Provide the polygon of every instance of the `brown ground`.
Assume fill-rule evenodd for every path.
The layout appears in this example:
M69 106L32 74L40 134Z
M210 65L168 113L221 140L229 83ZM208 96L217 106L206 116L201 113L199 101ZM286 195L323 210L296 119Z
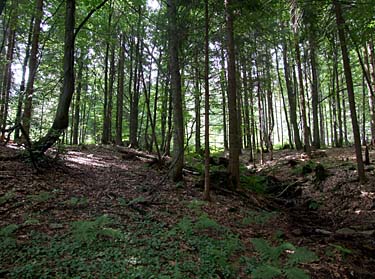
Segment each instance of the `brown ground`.
M319 255L319 260L304 266L314 278L375 278L375 176L373 164L367 167L368 182L362 185L357 181L352 148L330 149L315 155L314 162L322 163L329 176L322 182L314 181L315 175L314 171L303 175L297 172L298 167L306 164L306 157L293 151L283 151L275 152L275 160L255 169L250 164L248 175L266 174L281 188L272 195L266 197L253 194L253 198L249 199L250 192L231 193L219 190L212 193L212 202L204 205L203 209L210 217L238 234L247 248L244 253L252 253L250 239L254 237L263 237L272 241L275 235L281 232L284 240L300 246L305 246ZM121 154L111 147L98 147L94 146L69 148L60 160L50 162L41 168L41 172L37 173L32 165L16 157L17 151L14 146L0 147L0 197L12 190L15 194L11 200L0 206L0 228L8 224L22 224L29 216L37 215L41 222L36 229L51 234L63 229L55 224L67 224L72 221L106 214L120 216L126 223L128 216L118 204L118 198L123 197L129 201L141 196L143 200L128 209L142 214L153 211L153 218L171 225L184 216L190 214L191 209L186 207L186 202L202 198L201 188L195 186L197 177L188 173L183 184L176 185L166 179L167 168L149 167L146 161L137 157L130 159L124 159ZM270 222L248 226L238 226L238 220L244 219L244 212L261 207L267 210L275 210L279 212ZM52 202L26 202L26 198L42 192L52 192L56 195ZM84 197L88 199L88 206L76 209L63 204L72 197ZM20 240L27 237L26 229L17 232ZM341 247L349 249L351 253L344 253L333 247ZM241 160L246 163L246 153ZM375 158L374 152L370 158Z

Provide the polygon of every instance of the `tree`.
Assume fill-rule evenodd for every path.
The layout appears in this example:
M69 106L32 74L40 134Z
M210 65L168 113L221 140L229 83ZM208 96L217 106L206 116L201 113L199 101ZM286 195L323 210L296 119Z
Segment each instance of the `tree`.
M179 43L180 37L179 37L177 17L177 0L168 0L168 27L169 35L168 33L169 49L169 63L171 79L171 91L173 107L173 122L174 128L173 149L172 178L174 181L178 181L182 180L182 172L184 160L184 125L182 104L181 79L179 57Z
M34 91L34 84L38 66L39 37L41 30L41 23L43 12L43 0L36 0L35 5L35 15L33 31L31 47L29 66L29 74L28 79L26 84L25 99L22 120L22 124L26 133L29 134L30 132L30 124L32 112L32 102Z
M228 63L228 98L229 120L229 163L228 167L229 177L229 187L234 189L238 188L240 175L239 172L239 161L240 147L238 118L237 107L237 99L236 68L235 53L233 21L234 21L232 8L230 0L225 0L226 23L227 41Z
M205 89L205 115L204 119L205 127L205 171L204 194L204 200L210 200L210 151L209 132L210 132L209 125L210 127L209 118L210 102L209 97L210 99L209 88L209 30L209 5L208 0L205 0L205 71L204 75Z
M349 106L351 114L352 125L357 165L358 176L361 182L366 180L364 168L360 138L359 126L357 120L356 107L352 74L349 55L347 48L345 30L345 20L342 13L342 7L340 1L336 0L333 0L334 8L335 9L336 21L340 43L341 48L344 71L346 82L349 101Z

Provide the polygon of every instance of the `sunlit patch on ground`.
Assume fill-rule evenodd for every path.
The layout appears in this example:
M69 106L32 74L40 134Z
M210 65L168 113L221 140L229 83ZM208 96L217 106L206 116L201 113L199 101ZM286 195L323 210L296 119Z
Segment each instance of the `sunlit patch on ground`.
M117 159L117 157L107 158L109 156L103 157L92 154L86 154L81 152L73 151L68 151L66 156L65 157L65 161L81 165L89 166L94 167L108 168L115 167L124 170L129 170L128 166L124 163L120 163ZM112 160L110 161L110 163L108 159Z

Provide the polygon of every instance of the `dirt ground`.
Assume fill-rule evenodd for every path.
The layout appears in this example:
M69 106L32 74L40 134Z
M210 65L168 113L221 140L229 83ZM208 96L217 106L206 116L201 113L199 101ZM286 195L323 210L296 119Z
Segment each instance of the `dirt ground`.
M272 240L275 235L282 235L283 239L297 245L307 247L319 256L319 260L304 266L310 273L313 278L375 278L375 175L374 160L366 169L368 181L362 184L357 180L354 159L354 150L350 147L316 152L311 160L299 153L289 150L275 151L273 161L266 161L270 154L265 154L266 162L263 166L247 162L247 152L243 154L241 159L245 167L244 176L266 176L270 189L268 194L258 194L245 190L235 192L216 190L212 191L212 202L204 204L202 208L210 217L239 235L246 248L244 253L253 253L251 238L260 237ZM49 163L43 163L38 171L28 162L16 155L21 151L12 145L0 148L0 198L12 191L13 196L8 200L0 204L0 228L10 224L21 224L32 215L38 215L39 224L26 227L16 233L19 241L24 240L30 227L51 235L64 228L69 222L106 214L119 216L125 222L131 221L118 204L118 197L124 197L129 200L143 199L133 204L129 209L143 214L152 211L154 219L171 225L191 212L185 202L202 199L202 189L196 186L200 176L189 173L185 173L184 182L176 185L167 179L168 167L150 166L147 159L138 157L127 158L113 147L89 146L67 148L64 154L55 159L55 154L51 151ZM239 226L237 221L243 219L246 211L253 210L278 211L277 217L268 222L246 226ZM65 202L73 197L84 197L90 205L80 208L67 206ZM54 193L54 198L45 202L36 200L30 203L25 200L43 192ZM322 178L317 178L317 165L322 165L324 174ZM371 151L370 158L375 159L375 152ZM61 228L55 224L63 224Z

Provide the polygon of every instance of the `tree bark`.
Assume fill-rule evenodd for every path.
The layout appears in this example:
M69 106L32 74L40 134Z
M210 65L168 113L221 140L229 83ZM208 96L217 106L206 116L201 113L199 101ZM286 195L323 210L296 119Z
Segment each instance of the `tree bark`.
M81 95L82 89L83 69L84 65L83 64L84 57L83 59L84 54L82 52L78 62L78 71L77 78L78 82L77 83L75 103L73 127L73 138L72 142L74 146L78 144L79 135L80 117Z
M210 99L209 88L209 62L210 64L209 57L209 11L208 0L205 0L205 64L204 79L205 85L204 83L205 91L205 115L204 119L205 127L205 171L204 190L203 199L209 201L210 199L210 156L209 127L209 118L210 102L209 97Z
M122 33L120 38L119 55L118 76L117 96L116 123L116 145L122 145L122 136L123 116L123 109L124 85L125 87L124 80L125 56L125 50L124 37Z
M294 46L296 62L297 66L298 82L299 87L300 105L300 110L302 122L303 131L304 145L304 150L309 157L311 154L310 140L309 131L306 114L306 106L305 93L303 79L301 56L299 44L299 34L297 18L297 11L296 2L292 0L292 19L294 38Z
M36 11L34 23L32 40L31 47L29 65L29 74L26 86L25 96L25 100L23 113L22 120L23 127L28 136L30 132L30 124L32 112L32 102L34 91L34 85L36 73L38 65L39 35L40 37L42 14L43 16L43 0L36 0L35 13Z
M25 55L22 66L22 75L19 92L18 99L15 124L17 127L21 122L22 112L22 108L25 92L26 76L26 72L28 65L29 61L31 44L33 27L34 23L34 17L32 16L30 21L30 25L27 43L25 51ZM20 137L20 128L16 127L14 137L17 141Z
M360 138L359 128L357 120L356 108L353 83L349 54L347 49L346 38L344 30L345 26L345 20L342 14L342 8L340 2L336 0L333 0L334 5L335 9L336 21L337 24L340 43L342 55L344 71L346 82L348 94L349 102L349 108L350 108L352 124L354 140L357 163L358 176L361 182L366 180L362 154Z
M316 47L315 34L310 32L309 40L310 46L310 59L312 78L311 90L312 104L313 127L313 140L312 144L315 149L320 149L321 144L320 140L319 119L318 105L319 103L319 81L317 65L316 51L317 45Z
M179 56L179 45L180 41L177 15L177 4L176 0L168 0L168 16L169 20L168 24L169 30L169 64L171 76L171 91L173 107L174 140L173 143L173 159L171 177L174 181L179 181L183 179L182 173L184 158L184 124L182 102L182 95L181 80Z
M3 78L3 83L2 90L0 98L0 131L1 129L0 141L4 140L5 135L5 131L7 124L8 113L10 92L12 80L12 66L14 53L15 43L16 29L15 22L11 22L10 26L8 30L8 41L7 48L6 61ZM17 9L18 1L14 1L12 9L14 13L13 16L17 17Z
M74 91L74 86L75 82L74 77L74 37L75 15L75 0L66 0L65 32L64 54L63 63L64 75L62 95L60 97L55 117L52 126L46 135L46 136L39 140L33 147L34 151L43 153L55 143L63 132L68 127L69 121L69 109Z
M198 57L198 51L196 51L195 56L195 92L194 96L195 102L195 151L198 155L201 151L201 131L200 133L201 127L201 94L200 77Z
M240 181L239 166L239 162L240 144L238 126L237 100L236 75L235 47L234 43L233 14L231 3L231 0L226 0L225 3L226 16L227 38L228 64L228 98L229 120L229 163L228 167L229 177L229 187L236 190L239 186Z
M300 139L299 130L297 119L297 115L296 94L295 95L294 92L292 83L291 79L290 68L288 59L288 55L287 44L285 40L283 43L283 56L284 72L287 92L289 105L289 110L291 126L293 127L294 142L297 150L301 150L303 147Z

